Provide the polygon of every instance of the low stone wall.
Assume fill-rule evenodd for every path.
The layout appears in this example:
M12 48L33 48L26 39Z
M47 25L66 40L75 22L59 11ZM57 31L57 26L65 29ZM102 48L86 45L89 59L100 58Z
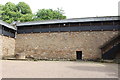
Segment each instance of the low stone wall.
M14 55L15 47L15 39L10 37L2 36L0 36L1 37L2 37L0 41L2 41L2 44L1 48L2 52L0 53L2 53L2 57L9 56L10 56Z
M39 33L21 34L17 34L16 43L15 53L18 54L22 54L26 56L27 57L33 57L39 59L49 59L47 60L54 59L60 59L75 60L76 58L76 51L82 51L82 59L94 59L101 58L101 50L99 49L100 47L101 46L112 38L119 33L117 32L119 31L84 31L82 32L63 32L45 33Z

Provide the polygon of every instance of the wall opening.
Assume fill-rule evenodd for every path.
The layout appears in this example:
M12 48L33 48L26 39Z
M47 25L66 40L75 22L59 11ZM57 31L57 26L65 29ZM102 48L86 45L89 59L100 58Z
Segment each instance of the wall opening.
M76 51L76 56L77 60L82 60L82 51Z

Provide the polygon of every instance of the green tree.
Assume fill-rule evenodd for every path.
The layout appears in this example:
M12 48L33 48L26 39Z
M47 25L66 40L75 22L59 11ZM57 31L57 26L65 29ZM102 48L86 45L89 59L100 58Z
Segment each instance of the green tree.
M33 19L33 15L31 14L22 14L22 15L19 19L19 21L23 22L32 21L33 21L32 17Z
M8 23L12 23L14 21L20 21L21 22L30 21L34 20L31 18L33 17L32 12L29 6L28 4L27 6L27 4L23 2L19 2L16 6L14 3L8 2L3 6L4 5L0 5L0 11L1 15L0 16L2 19L4 21Z
M19 19L20 22L32 21L33 19L32 20L33 16L32 11L29 5L24 2L20 2L17 4L17 8L20 13L21 13L21 17Z
M50 9L42 9L38 10L36 14L35 15L35 16L34 20L46 20L59 19L66 19L66 16L62 15L64 14L64 11L61 9L54 10Z
M24 2L19 2L17 5L18 11L22 14L32 14L32 11L29 5Z
M33 21L40 20L45 20L60 19L64 19L67 17L65 16L64 15L64 11L61 9L54 10L50 9L42 9L38 10L38 12L34 15L33 16L32 11L29 5L23 2L19 2L16 6L14 3L8 2L4 5L0 5L0 19L1 19L6 22L8 23L12 23L14 21L26 22L27 21L31 21L35 20Z
M14 21L17 21L18 13L18 12L17 8L15 4L10 2L8 2L4 5L2 14L1 17L2 15L2 20L7 22L10 23Z
M4 5L0 4L0 19L2 19L2 14L4 11L3 12Z

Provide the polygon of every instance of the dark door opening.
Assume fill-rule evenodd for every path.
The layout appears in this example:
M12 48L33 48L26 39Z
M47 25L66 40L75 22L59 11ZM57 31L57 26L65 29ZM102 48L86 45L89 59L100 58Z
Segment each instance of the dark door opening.
M76 56L77 60L82 60L82 51L76 51Z

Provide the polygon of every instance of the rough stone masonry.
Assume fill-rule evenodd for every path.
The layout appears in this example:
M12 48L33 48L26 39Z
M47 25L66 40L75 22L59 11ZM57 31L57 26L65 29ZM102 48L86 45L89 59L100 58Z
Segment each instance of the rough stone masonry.
M3 40L1 34L0 36L0 59L2 59L2 44Z
M82 32L64 32L46 33L35 33L23 34L19 34L17 35L16 44L15 53L24 54L26 55L24 56L33 57L39 59L46 59L51 60L53 59L58 60L62 59L71 60L76 60L76 51L82 51L83 55L82 54L82 59L94 59L101 58L101 55L100 46L107 42L107 41L113 37L118 34L118 31L84 31Z
M5 36L1 36L0 34L0 52L3 57L7 56L11 56L14 55L15 51L14 53L15 49L15 39L10 37Z

